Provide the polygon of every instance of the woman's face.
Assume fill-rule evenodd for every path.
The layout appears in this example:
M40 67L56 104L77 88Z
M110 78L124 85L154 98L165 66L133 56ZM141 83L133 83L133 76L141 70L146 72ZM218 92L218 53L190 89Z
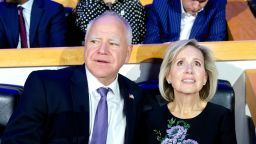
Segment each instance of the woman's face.
M207 76L204 65L204 58L200 50L199 50L192 46L187 46L187 47L181 50L176 56L172 62L170 70L166 77L167 81L171 82L172 86L174 90L174 95L176 96L180 94L182 94L189 95L194 94L199 96L199 92L206 83L207 81Z

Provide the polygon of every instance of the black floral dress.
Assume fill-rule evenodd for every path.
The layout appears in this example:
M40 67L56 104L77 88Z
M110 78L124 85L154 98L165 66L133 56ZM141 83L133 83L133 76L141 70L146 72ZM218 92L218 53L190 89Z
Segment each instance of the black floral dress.
M193 118L189 119L181 119L176 117L170 113L166 105L159 107L155 107L151 110L146 112L144 116L144 120L140 131L141 131L140 143L149 144L195 144L236 144L235 130L234 119L232 112L230 110L218 105L208 102L206 108L197 116Z

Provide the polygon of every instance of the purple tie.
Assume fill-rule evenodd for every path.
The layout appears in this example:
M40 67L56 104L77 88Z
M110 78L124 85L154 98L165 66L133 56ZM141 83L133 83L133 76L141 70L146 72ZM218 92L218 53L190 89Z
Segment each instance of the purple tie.
M18 15L19 21L20 36L21 40L21 48L28 48L27 41L26 29L24 21L23 12L23 7L19 6L18 8L18 12L19 16Z
M101 98L98 104L96 113L94 122L94 126L92 135L91 144L106 144L107 137L108 125L108 115L107 98L107 94L109 90L109 88L108 88L101 87L97 89L97 92L100 94Z

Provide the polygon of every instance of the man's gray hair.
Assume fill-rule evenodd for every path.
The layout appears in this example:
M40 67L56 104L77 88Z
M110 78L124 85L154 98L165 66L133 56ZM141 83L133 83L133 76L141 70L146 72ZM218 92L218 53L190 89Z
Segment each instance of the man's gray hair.
M122 17L115 12L111 11L107 11L105 12L89 22L89 24L88 24L85 36L85 41L87 41L87 37L89 32L90 31L93 24L99 19L106 16L113 16L120 20L124 25L126 28L127 35L127 39L128 45L132 45L132 29L128 22Z

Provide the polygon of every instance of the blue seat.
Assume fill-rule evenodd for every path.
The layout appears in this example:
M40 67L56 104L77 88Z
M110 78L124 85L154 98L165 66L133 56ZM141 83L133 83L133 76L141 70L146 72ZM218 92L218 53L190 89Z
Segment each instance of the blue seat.
M17 104L19 99L22 94L23 90L23 86L14 85L6 84L0 84L0 144L1 142L1 138L4 131L6 125L14 109Z

